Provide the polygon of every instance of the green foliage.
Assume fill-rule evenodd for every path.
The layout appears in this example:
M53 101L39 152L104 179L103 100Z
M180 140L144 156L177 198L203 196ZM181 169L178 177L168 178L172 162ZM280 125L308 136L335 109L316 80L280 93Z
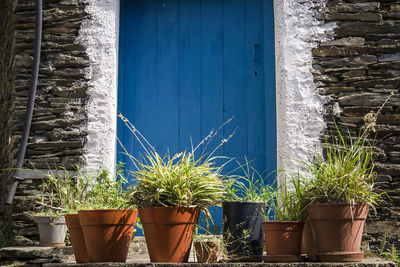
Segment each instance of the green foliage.
M387 236L387 232L386 234L385 232L384 237L381 243L380 249L378 255L382 258L393 262L397 265L395 266L400 266L400 250L395 247L394 243L392 243L388 248L386 243Z
M344 136L335 122L336 132L331 134L335 137L330 140L325 139L324 145L325 151L325 157L316 154L314 161L304 163L311 173L310 185L306 195L311 202L324 203L337 203L362 204L367 204L373 208L378 204L381 199L381 195L373 191L374 187L374 179L375 175L373 162L374 146L374 141L370 141L370 137L375 131L376 121L384 106L393 94L390 94L380 108L376 112L372 111L364 116L364 124L357 137L353 138L349 132Z
M373 191L374 184L373 179L375 175L373 168L372 158L373 154L373 145L368 142L366 134L360 134L354 141L349 134L347 138L344 137L336 125L336 129L339 140L333 139L332 142L325 141L325 158L321 156L317 155L313 161L305 163L311 173L310 186L307 195L310 201L321 203L332 203L367 204L373 207L378 203L381 195Z
M286 179L286 181L276 189L276 193L271 201L267 204L267 214L266 218L267 220L272 212L274 215L274 219L278 221L304 221L305 217L305 212L308 202L305 197L307 185L304 180L300 178L299 174L297 174L297 177L293 178Z
M171 156L168 154L162 157L157 152L139 131L120 113L119 118L123 121L137 141L141 145L145 152L145 156L139 160L128 153L124 146L120 143L126 154L135 166L136 170L132 172L136 179L136 183L129 191L129 202L139 207L156 206L179 206L183 207L192 206L199 206L208 218L210 215L206 207L220 203L225 191L224 185L220 172L224 166L215 166L215 160L221 157L213 157L214 152L221 146L229 140L234 133L226 139L221 140L221 143L206 157L203 153L197 159L195 156L197 149L208 140L207 144L218 132L212 132L204 139L190 152L184 151Z
M89 182L87 173L83 172L78 168L77 169L76 175L61 167L54 172L50 172L46 178L42 180L42 184L40 188L40 195L36 197L36 204L35 211L36 215L44 215L57 217L62 216L67 213L76 213L80 206L87 201L87 190L89 186Z
M274 195L276 190L275 187L275 183L271 185L268 184L265 177L260 174L256 169L250 166L250 162L246 161L243 165L237 162L238 165L239 166L230 173L235 173L239 170L242 174L225 175L224 180L226 185L226 189L225 200L228 201L251 202L270 202Z
M131 203L137 204L139 207L152 206L180 206L185 207L195 205L200 207L204 207L217 204L221 201L224 193L224 186L220 176L220 167L214 167L213 159L195 159L194 154L185 152L177 154L172 157L166 156L162 158L155 150L151 154L147 154L147 161L143 162L137 161L138 170L134 173L138 182L130 192L131 199Z
M127 203L122 186L125 180L123 174L119 170L117 173L119 177L116 181L110 176L109 171L103 168L96 172L90 173L77 167L76 173L72 173L63 168L57 169L56 172L51 172L46 179L43 180L40 190L40 195L36 197L35 215L44 215L57 217L69 213L77 213L78 210L87 209L102 209L121 208L126 207ZM122 168L117 166L117 171Z
M102 169L95 174L94 180L91 184L89 189L87 192L87 196L88 200L82 205L82 209L118 209L122 208L133 207L134 205L128 204L128 200L126 197L126 190L123 189L123 186L126 181L122 171L123 164L121 162L117 167L117 179L113 179L110 175L108 170Z
M195 227L193 237L193 243L195 242L199 242L201 247L202 252L203 251L214 251L216 254L217 258L223 261L228 261L229 259L226 243L225 241L219 233L220 233L220 227L219 227L215 225L208 230L204 228L197 224ZM208 242L214 242L216 246L215 247L211 247L206 243ZM199 230L201 230L201 231L206 234L199 234Z

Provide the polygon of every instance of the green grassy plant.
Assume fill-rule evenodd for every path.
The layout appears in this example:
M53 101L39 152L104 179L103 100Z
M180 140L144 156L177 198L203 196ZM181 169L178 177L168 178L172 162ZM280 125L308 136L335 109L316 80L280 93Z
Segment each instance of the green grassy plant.
M216 167L215 160L222 158L213 156L214 152L231 138L234 133L226 139L221 140L220 144L208 156L201 153L200 157L196 157L196 151L200 146L210 140L216 133L211 133L189 152L185 151L172 155L167 154L163 156L159 155L152 145L146 139L123 115L119 114L119 118L124 122L134 137L141 145L144 150L145 154L142 158L136 158L129 154L122 144L120 143L126 154L137 169L131 173L135 176L136 182L129 191L129 195L130 203L135 204L139 207L158 206L179 206L183 207L194 206L199 206L208 217L209 213L206 207L220 203L225 191L224 183L221 179L221 171L224 165Z
M162 158L157 152L153 151L152 154L148 154L146 163L137 161L138 170L135 173L137 183L131 192L131 202L136 204L140 207L153 206L180 206L185 207L195 205L201 207L205 207L219 203L224 193L224 186L220 176L220 172L221 168L215 167L212 158L208 160L196 159L193 153L183 152L175 155L171 158L167 156Z
M364 118L365 123L357 137L353 138L349 132L345 135L340 131L336 123L335 125L336 133L332 133L334 136L331 141L326 138L323 145L325 150L324 156L316 155L313 161L306 162L305 165L309 170L311 176L309 182L310 186L306 193L307 197L310 202L319 203L348 203L352 205L357 204L367 204L373 208L376 206L381 199L381 194L374 192L374 180L375 174L373 161L374 147L374 138L371 142L370 136L374 134L376 121L383 107L387 102L391 96L391 94L376 112L371 111Z
M36 197L35 215L44 215L56 217L71 213L77 213L78 210L89 209L100 209L123 208L127 206L127 200L122 186L125 180L121 171L121 166L117 166L117 173L119 177L116 181L110 176L109 171L103 168L94 173L90 173L77 167L77 171L72 173L63 168L58 169L54 172L52 172L44 179L40 188L40 195Z
M304 221L305 217L305 212L308 202L305 197L307 185L303 179L301 179L299 174L295 177L291 177L285 180L276 190L273 198L268 202L267 209L267 214L266 219L273 217L277 221Z
M275 181L272 185L267 184L267 179L253 167L252 168L251 163L246 158L244 164L237 162L239 166L230 173L237 173L238 171L242 174L229 174L224 177L224 180L226 184L226 191L225 200L228 201L251 202L270 202L274 195L276 190L276 185Z
M394 244L394 243L388 247L387 246L387 240L386 242L387 237L387 233L385 233L383 239L381 243L379 253L378 251L378 256L386 260L388 260L393 262L397 265L395 266L400 266L400 251Z

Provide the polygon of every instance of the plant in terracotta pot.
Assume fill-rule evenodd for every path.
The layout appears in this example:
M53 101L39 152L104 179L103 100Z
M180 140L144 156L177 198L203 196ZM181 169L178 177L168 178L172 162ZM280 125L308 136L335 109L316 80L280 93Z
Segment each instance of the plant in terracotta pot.
M224 178L227 185L226 196L222 204L223 224L223 236L226 244L230 261L257 260L257 256L261 256L263 249L263 233L262 224L265 213L266 203L270 201L272 195L275 190L274 185L268 185L265 178L248 164L247 159L245 164L237 164L240 166L232 172L242 172L242 175L229 175Z
M369 137L374 133L374 126L385 102L377 112L370 112L364 118L365 124L357 137L352 137L349 133L344 136L335 123L335 136L330 140L326 139L324 143L325 156L316 156L314 160L306 163L310 173L309 186L306 195L311 203L307 208L307 213L309 217L317 248L317 258L322 261L361 261L363 256L360 247L365 221L367 217L369 207L375 210L376 206L381 198L381 194L374 192L374 180L375 174L373 161L374 147L374 139Z
M228 261L228 256L225 243L222 238L220 234L220 230L218 226L215 225L211 227L210 226L210 230L205 229L198 225L197 225L193 239L194 247L196 255L197 261L199 263L215 263L219 260L224 261L224 262ZM199 229L201 230L202 234L199 234Z
M136 182L129 191L129 201L138 207L140 220L144 233L151 262L188 262L193 236L194 227L198 222L200 211L204 213L206 217L210 217L207 207L220 203L225 191L223 182L220 173L222 167L216 166L212 155L195 157L198 146L189 152L184 151L173 155L160 156L150 144L127 119L120 115L119 116L142 145L146 155L139 159L129 156L137 168L134 172ZM224 139L221 145L228 140Z
M277 262L299 261L303 260L300 256L301 252L303 225L304 226L305 211L307 204L307 202L304 196L306 185L302 180L297 177L284 181L281 186L278 187L273 198L268 204L268 210L267 214L273 213L274 220L268 221L271 216L266 216L267 221L263 222L264 237L267 256L264 257L264 261Z
M139 170L135 172L137 182L130 192L130 201L138 206L140 220L143 227L151 262L187 262L191 247L194 225L198 223L199 214L201 210L208 216L207 207L219 203L224 193L223 183L217 169L210 160L203 161L195 159L193 154L184 152L177 154L172 157L161 157L154 151L147 157L148 163L138 162Z
M137 218L137 211L132 204L128 202L127 192L123 187L124 182L122 169L117 167L118 180L113 178L105 168L94 174L94 179L87 193L87 201L78 212L79 220L82 230L88 254L89 262L125 262L127 257Z

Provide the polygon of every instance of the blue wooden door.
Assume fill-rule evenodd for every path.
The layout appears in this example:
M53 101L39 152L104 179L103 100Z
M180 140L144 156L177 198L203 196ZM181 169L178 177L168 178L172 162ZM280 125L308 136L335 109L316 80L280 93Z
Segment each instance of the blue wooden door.
M276 168L275 76L274 55L273 0L121 0L121 10L119 52L119 85L118 110L133 123L158 151L162 155L168 151L172 154L185 149L191 150L191 142L195 145L230 118L234 117L231 123L224 127L207 148L209 152L223 139L227 137L236 129L236 133L216 154L237 158L242 163L245 155L259 171L268 173ZM118 127L118 137L132 155L137 156L144 153L141 147L120 121ZM117 159L128 163L128 170L132 167L119 146Z

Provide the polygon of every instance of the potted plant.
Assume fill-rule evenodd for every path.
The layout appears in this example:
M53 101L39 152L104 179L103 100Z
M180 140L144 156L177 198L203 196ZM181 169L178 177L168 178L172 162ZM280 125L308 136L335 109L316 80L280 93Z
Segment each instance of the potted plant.
M211 227L211 231L206 229L202 228L198 225L195 232L193 239L194 246L196 257L198 263L216 263L219 259L223 261L228 261L228 257L227 255L225 243L220 235L220 231L219 227L215 225ZM204 234L199 234L199 227L203 233Z
M300 255L301 253L302 237L304 222L305 210L307 203L304 196L306 185L297 177L284 182L282 185L277 188L276 193L272 199L268 204L268 210L267 214L273 213L274 220L268 221L270 216L266 216L267 220L263 222L263 226L266 252L267 256L263 258L264 261L279 262L302 261L303 259Z
M95 176L94 182L90 185L90 189L87 192L87 201L83 207L78 211L79 220L82 230L87 250L89 262L125 262L128 254L130 242L132 238L137 218L137 210L132 208L135 206L127 202L127 191L123 189L124 181L121 168L117 167L117 173L120 179L114 179L110 177L109 172L105 169L101 169Z
M268 185L265 178L253 168L249 164L246 159L246 164L242 165L238 163L239 167L232 172L241 170L244 175L229 175L225 177L227 190L225 199L222 204L223 224L223 236L226 243L228 255L231 260L257 260L255 256L261 256L263 251L263 233L262 224L265 213L266 203L270 201L272 194L275 190L273 185Z
M35 199L35 204L34 219L38 226L38 229L40 240L39 246L65 246L65 239L67 228L64 216L68 207L68 199L64 199L64 196L60 195L60 191L64 190L66 185L65 181L65 177L59 177L60 171L56 173L49 172L48 177L42 180L42 183L40 187L40 194Z
M77 166L77 171L72 173L68 172L65 168L58 169L54 172L50 172L45 180L43 180L42 189L42 196L40 200L35 201L41 206L45 205L49 209L53 209L57 211L61 219L67 225L71 240L76 262L81 263L88 262L88 257L82 231L81 229L77 212L81 205L87 201L87 196L86 192L88 188L89 184L88 176L86 175ZM49 204L45 204L46 201ZM63 220L65 216L65 221Z
M365 123L357 137L353 137L349 134L344 136L335 123L335 136L330 141L325 139L324 145L325 157L317 155L314 160L306 163L310 172L309 187L306 194L311 203L307 208L307 213L309 217L317 248L317 258L321 261L349 261L354 262L361 261L363 257L360 247L365 222L370 206L373 210L381 198L381 194L374 192L374 179L375 173L372 159L374 151L373 147L374 142L369 139L374 130L374 126L379 114L390 96L377 112L370 111L364 118Z
M193 153L180 153L173 156L162 158L153 150L147 157L148 163L138 162L139 170L135 172L137 182L130 192L130 201L138 206L140 220L142 224L151 262L187 262L192 242L194 225L198 223L199 214L201 209L208 216L207 206L218 204L224 193L223 183L218 172L218 168L214 167L213 163L207 159L203 161L195 159Z
M207 206L219 204L225 192L224 185L220 175L221 167L217 167L214 162L215 158L211 155L196 157L196 150L209 136L190 152L185 151L172 155L167 154L161 157L153 147L128 120L120 114L119 116L137 139L145 151L145 156L140 159L136 159L125 151L137 168L134 172L136 182L129 192L130 203L137 205L139 212L140 221L142 225L151 262L188 262L193 237L194 225L198 223L200 211L210 218ZM216 149L228 140L229 138L223 140Z

